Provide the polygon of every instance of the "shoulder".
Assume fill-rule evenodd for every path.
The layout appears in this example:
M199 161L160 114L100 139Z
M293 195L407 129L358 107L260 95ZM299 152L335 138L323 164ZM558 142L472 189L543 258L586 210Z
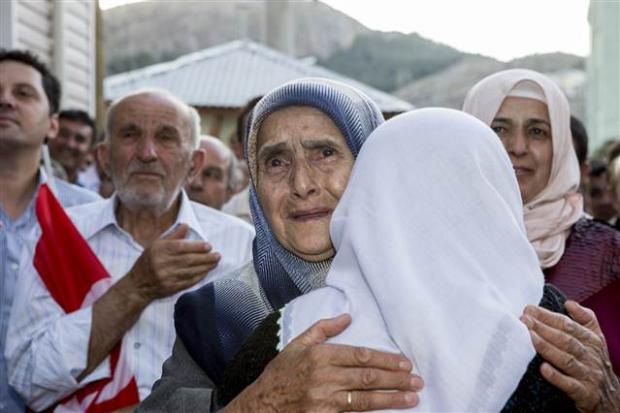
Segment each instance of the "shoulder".
M592 244L592 246L600 246L601 243L616 246L620 246L620 231L608 224L585 217L577 221L574 226L570 236L571 240L577 240L583 243Z
M204 309L207 307L217 309L225 297L241 300L237 303L244 303L227 310L234 312L238 310L244 313L244 308L248 307L252 304L268 307L268 303L263 297L259 282L253 264L252 260L243 266L226 276L212 282L200 288L184 294L179 298L175 307L175 319L179 318L186 320L190 320L205 314Z
M253 237L254 233L254 228L244 221L238 218L198 203L191 201L192 209L198 221L202 227L212 231L215 229L224 230L231 230L246 234Z
M269 306L257 288L258 282L253 281L256 277L250 263L229 276L215 281L193 291L182 295L176 303L174 317L176 332L192 357L207 373L214 381L218 381L224 368L248 335L271 311Z
M98 201L102 199L97 193L67 182L59 179L54 180L58 190L58 197L61 204L65 207L69 207Z

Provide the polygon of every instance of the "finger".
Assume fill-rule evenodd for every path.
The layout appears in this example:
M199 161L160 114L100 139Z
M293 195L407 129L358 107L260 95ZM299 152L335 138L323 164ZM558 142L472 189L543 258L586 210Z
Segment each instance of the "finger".
M332 365L344 367L368 367L395 371L399 370L409 372L412 370L412 364L407 358L400 354L390 353L369 349L369 348L344 345L328 344L314 350L318 353L316 357L326 360Z
M589 342L594 339L592 332L583 326L563 314L552 312L546 309L540 307L528 305L524 311L524 315L537 322L538 326L544 325L572 336L584 342Z
M572 300L566 300L565 307L570 316L578 323L592 331L597 334L601 335L603 334L594 311L586 307L584 307Z
M343 389L374 390L387 390L392 391L396 390L417 392L423 388L424 384L422 378L404 371L394 371L371 368L362 368L341 367L329 369L326 374L338 384Z
M174 272L169 275L170 280L173 282L190 282L194 278L203 278L216 266L217 262L213 263L207 263L199 265L194 265L194 266L175 269Z
M174 293L179 291L184 290L193 286L205 278L213 267L205 267L200 270L200 272L194 275L182 277L168 283L166 287L169 292Z
M566 353L571 357L577 360L583 360L587 353L587 349L585 344L595 338L592 333L586 330L581 326L576 327L584 331L583 334L576 334L572 335L565 332L549 326L535 319L531 319L531 326L530 331L537 333L537 336L556 348Z
M172 255L176 255L194 253L198 253L209 252L213 249L212 245L207 242L198 240L168 240L164 245L165 251Z
M548 362L554 366L572 377L581 378L587 377L589 371L584 362L568 352L564 351L543 338L534 331L530 331L532 342L536 351Z
M190 253L181 255L177 255L169 260L167 264L167 267L172 269L177 272L182 272L185 270L196 266L211 265L218 263L221 258L221 254L218 252L211 252L207 253L203 252L201 253Z
M323 343L329 338L335 336L343 331L348 327L351 322L351 317L347 314L343 314L333 318L320 320L314 324L290 343L291 348L306 347Z
M573 400L583 400L587 395L587 388L579 381L562 373L548 363L544 362L541 366L540 371L543 377L549 382L564 392Z
M370 411L394 409L399 409L416 406L419 401L418 395L414 392L389 392L367 391L351 391L349 396L349 391L343 391L338 393L337 398L339 402L339 411Z
M162 239L166 240L183 239L187 236L189 229L188 225L183 223L178 225L162 238Z

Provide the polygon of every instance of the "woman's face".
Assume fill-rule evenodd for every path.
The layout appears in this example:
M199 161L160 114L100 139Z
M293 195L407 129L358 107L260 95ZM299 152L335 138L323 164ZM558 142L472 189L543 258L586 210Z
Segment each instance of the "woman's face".
M341 132L331 119L321 111L311 107L295 106L278 110L270 115L262 122L257 139L257 193L262 207L274 235L283 247L307 261L321 261L333 256L335 252L330 238L329 227L331 216L347 184L355 160Z
M535 99L515 97L506 97L491 124L491 128L497 133L509 155L515 171L524 205L530 201L545 188L549 180L552 164L553 152L551 122L549 117L547 105Z

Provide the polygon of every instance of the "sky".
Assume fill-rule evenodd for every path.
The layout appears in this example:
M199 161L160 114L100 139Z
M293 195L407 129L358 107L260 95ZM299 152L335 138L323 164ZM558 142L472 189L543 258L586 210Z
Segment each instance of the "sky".
M590 37L587 19L589 0L322 0L332 7L349 15L371 29L385 31L416 32L424 37L453 47L465 52L484 54L505 61L535 53L562 52L585 56L590 52ZM128 0L99 0L103 9L128 2ZM620 0L591 0L595 2Z

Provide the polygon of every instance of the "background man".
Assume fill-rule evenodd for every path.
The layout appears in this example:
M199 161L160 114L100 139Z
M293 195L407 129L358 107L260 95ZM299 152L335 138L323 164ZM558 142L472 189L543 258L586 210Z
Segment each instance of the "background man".
M3 356L6 340L6 333L18 275L20 254L30 233L38 223L34 210L34 199L44 177L40 167L42 147L46 139L53 141L58 131L57 115L61 93L60 84L45 65L29 52L17 50L0 50L0 271L0 376L0 411L12 412L23 411L23 403L18 395L8 387L5 362ZM69 206L99 200L98 195L55 179L56 195L62 205Z
M25 260L14 312L11 318L6 352L9 381L35 410L45 409L86 384L110 375L109 352L124 337L127 359L136 379L141 399L148 395L154 381L160 376L162 363L169 356L175 337L172 315L175 301L181 291L204 283L206 275L214 279L240 266L251 258L252 228L239 220L190 201L182 189L188 177L201 169L204 153L198 150L199 118L195 110L164 91L141 91L129 95L112 104L108 112L105 141L101 151L103 161L117 191L113 198L69 211L72 219L114 281L114 285L91 306L66 315L55 302L32 265L32 256Z
M67 179L70 183L81 185L78 178L80 171L85 167L86 159L90 155L96 134L95 122L86 112L79 110L63 110L58 114L59 126L58 137L50 142L50 152L52 157L61 164L67 175Z
M240 182L240 172L238 169L238 161L231 149L218 139L211 136L206 135L201 137L200 142L200 147L205 153L205 163L201 171L189 180L185 188L191 200L198 202L221 211L223 205L236 193Z

